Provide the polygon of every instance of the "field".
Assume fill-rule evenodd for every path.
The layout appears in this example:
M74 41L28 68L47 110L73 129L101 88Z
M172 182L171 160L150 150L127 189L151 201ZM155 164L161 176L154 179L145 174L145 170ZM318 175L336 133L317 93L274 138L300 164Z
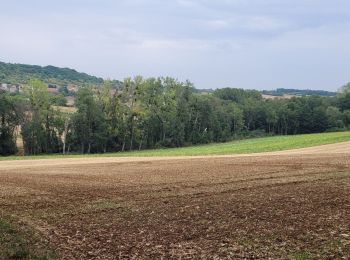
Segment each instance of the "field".
M16 258L63 259L257 259L350 259L350 141L316 147L287 151L245 155L226 155L220 156L127 158L109 157L8 161L0 161L0 259Z
M350 141L350 131L345 132L338 132L314 134L309 134L289 136L277 136L240 140L231 142L202 145L187 147L167 149L143 150L144 151L125 152L102 154L83 155L79 154L61 155L51 155L29 156L24 157L22 156L0 157L0 160L46 159L55 158L69 158L104 157L149 157L172 156L191 156L214 155L224 155L237 154L256 153L267 152L309 147L320 145L329 144L347 141Z

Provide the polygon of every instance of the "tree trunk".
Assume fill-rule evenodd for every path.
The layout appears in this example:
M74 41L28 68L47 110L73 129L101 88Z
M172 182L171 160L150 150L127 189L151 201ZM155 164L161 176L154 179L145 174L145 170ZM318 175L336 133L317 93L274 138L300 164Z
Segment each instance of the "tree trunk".
M134 124L135 118L134 114L131 118L131 125L130 123L131 127L131 135L130 146L130 150L131 152L133 148L134 134L135 129Z
M126 136L126 134L124 134L122 148L123 153L125 150Z
M63 154L66 154L66 140L69 126L69 122L68 119L66 119L64 125L63 140Z
M132 151L133 145L133 143L134 129L132 125L131 134L130 147L130 151Z
M65 137L63 143L62 153L65 154L66 146Z
M47 114L46 116L46 125L45 123L46 131L46 145L45 149L46 151L44 152L48 153L49 151L50 141L49 126L49 119Z
M139 145L139 149L138 150L140 151L142 147L143 139L142 137Z

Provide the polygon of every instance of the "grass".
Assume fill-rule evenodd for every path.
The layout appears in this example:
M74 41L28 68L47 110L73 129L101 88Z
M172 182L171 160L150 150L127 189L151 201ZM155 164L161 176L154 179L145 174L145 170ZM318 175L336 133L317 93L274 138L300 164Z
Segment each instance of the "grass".
M0 259L24 259L47 260L56 258L54 254L41 248L37 248L38 243L31 233L21 228L16 226L11 222L0 217Z
M309 260L310 258L310 254L306 252L301 252L303 253L298 253L293 256L292 259L295 260Z
M12 160L35 159L44 159L94 157L143 157L166 156L192 156L215 155L244 154L277 151L309 147L320 145L329 144L347 141L350 141L350 131L338 132L314 134L310 134L289 136L278 136L250 139L242 140L223 143L219 143L187 147L167 149L159 149L128 152L124 152L101 154L95 154L85 155L81 154L61 155L56 154L54 155L28 156L20 156L0 157L0 160Z

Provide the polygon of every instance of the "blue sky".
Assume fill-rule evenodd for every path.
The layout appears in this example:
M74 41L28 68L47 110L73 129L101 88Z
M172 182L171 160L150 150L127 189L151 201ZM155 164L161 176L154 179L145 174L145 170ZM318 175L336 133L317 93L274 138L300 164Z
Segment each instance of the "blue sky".
M235 87L260 89L287 88L300 88L336 90L350 80L350 1L345 0L160 0L32 0L0 1L0 31L2 36L0 42L0 61L68 67L106 78L122 79L128 76L170 76L183 80L189 79L199 88Z

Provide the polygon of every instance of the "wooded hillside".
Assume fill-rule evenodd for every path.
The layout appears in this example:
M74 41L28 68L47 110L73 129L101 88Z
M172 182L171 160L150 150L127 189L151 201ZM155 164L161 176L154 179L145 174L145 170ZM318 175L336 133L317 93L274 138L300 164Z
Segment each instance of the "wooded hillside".
M104 80L101 78L89 75L85 73L77 72L76 70L68 68L61 68L53 66L47 66L43 67L35 65L19 64L15 64L0 62L0 83L17 84L26 84L32 79L39 79L47 84L51 84L59 86L75 85L82 86L102 85ZM120 81L113 81L113 86L120 86Z

